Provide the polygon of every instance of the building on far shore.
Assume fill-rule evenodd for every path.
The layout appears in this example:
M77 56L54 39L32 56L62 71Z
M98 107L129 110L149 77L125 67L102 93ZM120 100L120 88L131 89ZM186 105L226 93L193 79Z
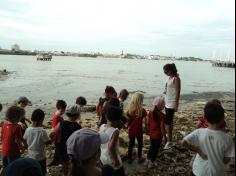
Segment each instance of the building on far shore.
M20 50L20 46L18 44L15 44L11 45L11 50L14 51L19 51Z

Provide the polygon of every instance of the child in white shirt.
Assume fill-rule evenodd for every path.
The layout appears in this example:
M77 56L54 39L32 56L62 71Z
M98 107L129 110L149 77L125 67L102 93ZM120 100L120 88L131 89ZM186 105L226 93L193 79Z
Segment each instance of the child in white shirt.
M49 138L45 129L43 129L43 121L45 116L44 112L40 109L36 109L32 114L31 121L32 119L32 127L28 127L26 130L23 138L26 140L28 147L28 153L29 157L38 161L42 168L43 175L47 174L46 173L46 159L45 146L51 142Z
M193 163L193 175L200 176L206 176L204 175L213 176L226 176L225 168L225 164L230 161L231 158L235 157L235 147L232 138L228 135L222 131L221 125L224 120L224 110L222 106L216 103L212 102L208 102L204 109L204 115L206 119L208 124L208 128L204 128L198 129L188 135L183 139L182 144L191 150L197 153L197 155Z

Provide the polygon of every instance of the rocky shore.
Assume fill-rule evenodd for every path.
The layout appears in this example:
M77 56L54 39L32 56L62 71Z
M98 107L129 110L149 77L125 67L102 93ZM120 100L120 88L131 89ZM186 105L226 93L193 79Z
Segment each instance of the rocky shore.
M157 161L158 166L154 167L150 169L145 168L142 164L138 164L135 160L132 164L128 164L124 160L124 166L127 176L174 176L189 175L191 171L190 165L189 164L191 159L195 154L187 150L177 143L186 135L196 129L199 117L203 114L203 108L206 102L211 99L215 98L219 99L222 103L226 111L225 117L227 124L227 133L232 136L235 141L235 93L225 92L213 92L211 93L205 93L185 95L181 97L180 105L179 110L176 114L174 122L174 127L173 138L175 143L175 146L168 150L160 150L159 155ZM85 108L82 113L82 126L97 129L97 121L98 119L94 110L94 104ZM121 156L125 158L127 152L128 144L128 135L126 130L122 130L120 134L120 150ZM61 176L61 166L48 168L48 175L53 176ZM54 111L54 107L50 104L46 104L45 107L42 107L47 114L47 119L50 119ZM228 169L227 174L231 176L235 175L235 166L234 162L227 165ZM53 156L53 145L47 146L47 161L51 160ZM144 138L144 145L143 149L145 155L146 154L149 146L149 138L145 133ZM45 120L45 125L50 130L50 120ZM31 111L31 109L39 108L38 104L33 106L34 107L29 107L27 110ZM148 111L151 107L147 105L152 103L147 103L146 108ZM147 101L147 102L151 102L151 99Z

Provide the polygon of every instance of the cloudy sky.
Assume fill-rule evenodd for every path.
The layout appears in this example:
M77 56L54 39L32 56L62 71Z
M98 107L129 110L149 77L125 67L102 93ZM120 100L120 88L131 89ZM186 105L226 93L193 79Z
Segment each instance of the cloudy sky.
M155 54L179 56L193 56L205 58L235 57L235 0L0 0L0 47L9 49L11 44L18 43L23 49L55 50L89 52L120 53L123 49L125 53L151 54Z

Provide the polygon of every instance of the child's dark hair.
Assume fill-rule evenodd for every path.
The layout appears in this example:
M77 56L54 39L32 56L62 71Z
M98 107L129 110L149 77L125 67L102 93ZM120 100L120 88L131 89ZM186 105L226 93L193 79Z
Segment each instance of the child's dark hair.
M126 89L122 89L119 94L119 98L123 101L126 100L129 94L129 93Z
M44 111L40 110L42 109L37 109L35 110L34 110L32 114L31 119L33 122L42 122L44 119L45 115Z
M157 106L155 106L153 112L153 118L156 123L158 123L159 117L158 113L160 112L160 111Z
M216 99L212 99L211 102L216 103L222 106L221 102L219 101L221 100Z
M13 123L18 122L20 121L21 117L25 115L25 111L24 109L17 106L12 106L9 108L8 109L6 113L6 120L7 120Z
M109 106L120 107L120 102L118 98L112 98L107 102L108 104L107 105Z
M223 118L224 120L224 112L225 112L223 108L220 104L219 104L211 101L207 103L204 108L204 115L207 120L210 124L215 124L219 123Z
M67 114L65 115L67 115L69 119L73 120L73 121L78 119L79 117L80 119L80 114L79 114L65 113Z
M1 103L0 104L0 112L1 112L3 107Z
M85 98L81 96L76 99L76 104L81 105L79 106L83 106L87 104L87 102L86 98Z
M114 87L110 86L106 86L105 91L105 93L112 93L112 94L117 92L115 91Z
M56 107L57 109L61 109L61 110L65 111L67 105L65 101L63 100L57 100Z
M121 119L122 115L122 110L120 108L112 106L108 107L108 108L106 112L106 117L109 121L113 122L118 121Z
M165 72L169 72L170 70L171 74L172 74L176 76L177 77L178 76L178 72L175 64L173 62L172 64L168 64L164 65L163 69Z

